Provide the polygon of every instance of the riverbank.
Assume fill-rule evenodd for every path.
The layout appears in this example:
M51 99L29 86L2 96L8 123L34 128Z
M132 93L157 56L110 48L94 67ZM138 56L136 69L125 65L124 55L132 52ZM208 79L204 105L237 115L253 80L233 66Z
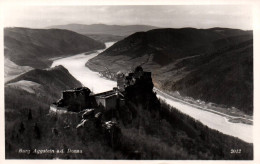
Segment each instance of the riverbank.
M253 126L239 122L240 123L235 123L229 122L226 116L210 111L203 110L196 106L178 101L172 98L170 98L163 94L157 93L157 96L161 99L165 101L173 107L199 121L210 128L215 129L221 132L232 136L237 137L247 142L252 143L253 141ZM104 50L100 50L92 54L85 55L85 53L57 60L54 61L52 67L58 65L62 65L67 68L70 73L85 86L89 88L93 93L103 92L109 90L114 87L116 87L116 82L105 78L100 75L100 73L92 71L87 67L85 65L89 60L97 55ZM107 47L111 46L114 43L106 43Z
M250 125L253 125L253 120L252 116L249 116L242 113L232 113L227 109L231 109L230 108L226 108L226 109L219 107L216 105L215 107L211 106L210 105L205 103L201 103L201 101L196 101L190 98L189 100L180 96L176 97L173 96L164 92L163 92L156 88L154 88L154 91L158 93L157 94L163 95L163 96L173 100L173 101L177 101L194 107L199 109L214 113L225 117L227 118L229 122L236 123L242 123Z

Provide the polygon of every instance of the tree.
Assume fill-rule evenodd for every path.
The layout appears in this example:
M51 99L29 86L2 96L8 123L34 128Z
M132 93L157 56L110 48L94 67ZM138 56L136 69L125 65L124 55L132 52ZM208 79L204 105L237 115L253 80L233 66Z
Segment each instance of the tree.
M28 120L32 120L32 114L31 109L29 109L28 116Z
M41 133L39 128L36 122L35 124L34 128L35 136L36 139L41 139Z
M19 133L22 134L24 132L25 128L23 122L21 122L20 125L19 129Z

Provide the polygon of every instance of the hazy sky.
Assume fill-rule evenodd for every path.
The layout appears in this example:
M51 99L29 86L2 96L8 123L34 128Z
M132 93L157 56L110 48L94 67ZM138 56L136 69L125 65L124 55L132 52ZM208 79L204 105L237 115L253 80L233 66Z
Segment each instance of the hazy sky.
M50 6L30 6L6 8L5 12L4 21L6 27L15 26L37 28L42 28L53 25L57 25L74 23L87 24L95 24L99 23L108 24L126 25L139 24L152 25L160 27L169 27L173 28L190 27L200 28L223 27L251 30L253 22L252 13L252 9L250 6L218 5L211 6L201 5L186 6L184 5L174 5L170 6L62 6L58 7Z

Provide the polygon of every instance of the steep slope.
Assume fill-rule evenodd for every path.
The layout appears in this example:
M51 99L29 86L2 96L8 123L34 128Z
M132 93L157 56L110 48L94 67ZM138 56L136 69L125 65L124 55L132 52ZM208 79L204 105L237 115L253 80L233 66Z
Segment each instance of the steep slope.
M156 29L157 27L146 25L115 25L97 24L88 25L82 24L69 24L65 25L59 25L47 27L47 28L64 29L70 30L82 34L106 34L123 36L127 36L139 31L147 31L152 29Z
M48 112L49 104L55 101L60 95L61 91L73 88L82 86L83 85L79 82L72 76L69 73L63 66L58 66L51 69L46 70L42 70L36 69L29 71L11 80L5 84L5 110L7 117L10 112L15 115L19 114L24 114L24 109L30 109L35 112L39 114L39 109L44 110L41 112ZM13 120L18 119L13 117L12 117Z
M42 85L39 84L31 81L25 80L21 80L19 81L7 84L6 86L8 86L8 87L20 90L23 90L29 93L36 94L37 91L37 93L41 92L44 92Z
M4 58L4 78L5 82L6 82L16 77L21 74L31 70L34 69L28 66L21 66L17 65L13 62L8 59L9 58Z
M49 108L49 104L53 103L56 99L60 97L61 91L72 88L81 86L81 83L79 82L72 76L69 73L65 68L61 66L56 67L48 70L43 70L35 69L27 72L17 77L5 84L5 134L6 142L13 143L13 136L9 134L14 134L18 127L18 131L22 134L24 130L28 130L27 134L24 138L19 140L15 145L18 145L22 147L27 143L31 143L31 139L30 136L34 135L34 124L31 119L38 121L48 113ZM29 120L29 125L27 126L23 124L24 120ZM15 151L11 150L6 152L6 155L10 153L12 154ZM41 131L47 133L48 133L47 128ZM19 148L17 146L16 153ZM49 137L48 140L52 140Z
M185 65L185 71L189 73L183 78L175 83L171 83L170 81L163 83L162 88L166 90L180 91L183 95L192 97L196 99L200 99L209 102L214 102L214 103L227 105L229 107L233 106L251 115L253 114L253 45L253 40L248 40L250 41L243 42L220 52L214 54L210 54L213 56L206 56L190 59L184 60L177 64L182 68L184 67L179 65ZM165 72L164 76L168 75ZM174 78L174 75L169 76Z
M137 79L125 87L125 91L119 94L124 96L124 102L117 105L112 108L104 110L103 106L94 106L90 109L86 109L80 112L67 112L62 114L51 111L47 115L41 114L38 118L35 112L28 109L24 110L23 115L19 116L20 121L7 124L13 126L6 131L5 149L7 159L118 159L123 160L127 159L148 160L193 160L197 159L204 160L253 160L253 144L244 142L237 138L225 135L215 130L210 129L199 122L171 107L158 99L153 89L153 83L149 73L142 74L142 68L138 67L132 75L132 78L128 75L127 79ZM16 151L22 147L32 151L26 154ZM42 148L49 150L54 150L53 153L41 153ZM117 100L110 99L109 104ZM65 153L59 153L55 150L61 150ZM232 153L234 150L240 153ZM36 149L39 153L33 151Z
M218 28L206 29L182 28L184 29L158 29L145 32L138 32L118 42L108 49L96 57L89 61L86 65L92 69L106 74L114 74L120 70L124 72L127 72L137 65L142 65L145 70L151 70L153 73L153 78L155 86L172 94L177 91L183 96L189 96L197 99L201 99L207 102L211 102L229 106L234 106L247 113L252 114L253 72L253 52L252 31L245 31L233 29Z
M66 30L50 29L49 30L43 29L14 28L4 28L4 51L5 57L9 59L18 65L23 66L30 66L34 68L45 68L50 66L51 62L51 58L74 54L94 50L101 49L106 46L102 43L94 40L90 38L71 31Z
M43 70L39 69L35 69L25 73L9 81L7 84L9 84L17 82L23 80L34 82L41 85L45 87L46 91L47 92L58 93L65 89L69 89L74 87L78 87L81 86L81 83L76 80L68 71L67 69L62 66L56 66L56 67L49 69Z

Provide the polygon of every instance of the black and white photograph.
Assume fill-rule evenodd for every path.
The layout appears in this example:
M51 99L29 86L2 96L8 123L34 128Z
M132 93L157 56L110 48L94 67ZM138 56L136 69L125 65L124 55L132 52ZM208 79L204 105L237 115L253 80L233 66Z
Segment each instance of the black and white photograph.
M3 138L4 160L87 160L123 160L132 161L147 160L220 160L252 162L257 156L254 148L257 134L254 133L255 119L254 92L254 34L254 5L250 4L173 4L167 5L163 4L151 5L147 3L143 5L133 4L64 5L60 4L49 5L6 5L3 12L3 85L1 92L3 96Z

